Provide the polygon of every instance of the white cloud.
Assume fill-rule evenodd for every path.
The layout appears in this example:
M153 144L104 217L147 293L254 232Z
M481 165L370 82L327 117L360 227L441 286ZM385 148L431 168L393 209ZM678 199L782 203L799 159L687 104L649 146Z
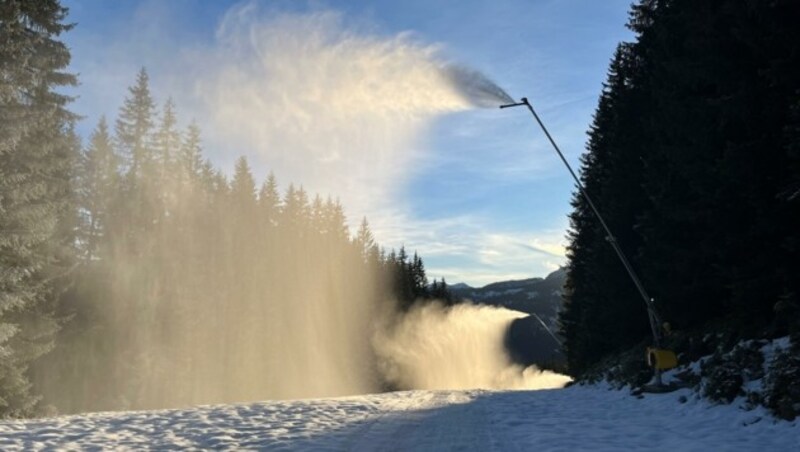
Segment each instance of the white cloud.
M398 210L377 217L381 220L371 225L375 234L383 239L381 243L396 248L404 244L409 252L418 250L425 261L429 278L446 278L449 283L464 282L474 286L480 286L496 281L544 276L566 263L565 251L566 241L564 232L566 225L536 231L520 230L497 231L491 219L477 215L463 215L430 219L416 219Z

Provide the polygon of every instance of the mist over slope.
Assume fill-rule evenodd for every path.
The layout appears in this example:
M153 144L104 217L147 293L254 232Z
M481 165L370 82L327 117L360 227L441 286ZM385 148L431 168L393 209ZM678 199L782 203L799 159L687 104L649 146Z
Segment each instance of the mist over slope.
M562 292L566 277L565 269L560 269L542 278L497 282L478 288L473 288L465 284L458 284L448 287L455 297L480 306L489 306L529 314L516 317L507 328L504 338L504 348L514 363L524 366L534 365L564 371L566 364L566 359L559 334L558 316L563 304Z
M512 352L508 347L507 339L514 321L526 317L524 313L496 307L462 304L446 307L438 303L418 304L388 328L378 329L374 343L379 360L379 369L390 384L400 389L468 389L475 388L498 389L539 389L563 387L571 378L549 371L542 371L530 363L523 365L514 362Z

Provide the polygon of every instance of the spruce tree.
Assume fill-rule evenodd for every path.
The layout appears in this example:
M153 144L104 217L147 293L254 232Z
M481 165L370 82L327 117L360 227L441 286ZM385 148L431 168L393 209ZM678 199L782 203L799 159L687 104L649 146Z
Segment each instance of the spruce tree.
M606 233L588 202L580 192L575 192L572 203L574 210L570 217L571 225L566 288L565 307L560 316L561 327L569 357L571 370L578 373L608 352L639 341L648 330L648 321L644 304L614 250L607 241ZM636 49L626 44L620 44L615 53L589 134L588 152L583 156L581 178L586 191L602 214L623 250L636 266L635 252L641 239L634 232L636 217L646 200L641 190L641 166L646 148L637 131L638 110L642 107L640 82L634 69L637 65Z
M177 125L177 117L172 99L168 98L164 105L159 124L153 138L153 142L156 171L155 176L156 192L162 209L168 211L173 209L180 189L181 179L178 164L178 158L182 140Z
M79 199L81 211L83 215L83 235L82 240L84 247L83 253L86 260L91 260L98 257L98 248L106 230L113 202L118 185L118 159L114 151L105 116L102 116L90 138L89 145L81 157L79 173Z
M168 98L164 105L160 123L155 135L155 148L158 161L165 170L170 170L176 162L181 142L180 134L177 128L177 119L174 104L172 98ZM199 141L196 136L192 139ZM192 143L193 147L196 144Z
M135 84L129 88L129 94L120 110L116 123L116 138L118 147L125 159L126 171L128 178L134 184L140 182L149 166L154 164L154 158L150 141L154 125L155 109L155 103L151 94L149 84L149 77L146 70L142 68L137 75Z
M146 236L163 212L160 203L157 163L152 147L152 135L155 118L155 104L150 91L148 74L143 67L139 72L135 83L129 90L129 94L120 110L116 121L115 132L116 150L122 158L123 174L115 208L115 222L113 227L119 231L115 236L115 240L125 247L130 247L144 252L147 242Z
M328 232L328 225L326 221L326 215L325 204L320 195L316 195L313 200L310 207L311 223L312 230L324 237Z
M202 150L200 130L196 123L192 121L187 128L184 134L184 138L180 146L177 157L177 167L178 177L181 186L186 187L186 186L195 187L202 175L204 162L202 156Z
M328 198L325 205L326 229L334 241L340 243L344 243L350 238L350 234L346 218L343 207L338 199L335 200Z
M19 417L33 414L38 398L32 393L27 371L30 363L51 348L56 325L53 315L53 285L65 271L64 265L70 258L71 241L64 237L72 194L71 172L77 152L72 126L76 117L65 108L72 98L56 92L60 87L76 85L75 75L64 72L70 60L69 49L57 38L73 26L64 23L68 11L55 0L30 1L8 0L0 4L0 357L0 417Z
M414 298L418 299L429 298L428 282L423 262L416 251L412 259L410 267Z
M366 217L363 217L354 240L358 251L362 259L365 263L369 262L372 256L374 256L377 246L375 243L374 237L369 227L369 224Z
M259 208L261 212L264 225L268 227L273 227L277 225L279 213L281 208L281 201L276 178L274 173L270 172L266 181L262 185L258 197Z
M233 179L231 183L231 195L236 206L243 209L252 210L256 203L256 188L254 179L247 161L245 157L240 157L236 162Z

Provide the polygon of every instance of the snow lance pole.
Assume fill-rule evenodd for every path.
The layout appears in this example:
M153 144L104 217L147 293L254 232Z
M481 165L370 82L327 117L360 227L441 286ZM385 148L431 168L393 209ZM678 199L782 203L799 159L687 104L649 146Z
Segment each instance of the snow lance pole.
M600 222L607 235L606 239L610 244L616 253L645 303L647 307L649 321L653 336L654 346L658 349L661 345L661 336L660 331L661 321L655 309L654 301L647 293L643 285L607 224L587 192L584 186L564 156L562 152L537 114L530 103L527 98L523 97L520 102L500 106L501 109L525 105L527 107L555 150L576 183L581 193ZM660 384L660 371L656 368L656 374L657 384Z

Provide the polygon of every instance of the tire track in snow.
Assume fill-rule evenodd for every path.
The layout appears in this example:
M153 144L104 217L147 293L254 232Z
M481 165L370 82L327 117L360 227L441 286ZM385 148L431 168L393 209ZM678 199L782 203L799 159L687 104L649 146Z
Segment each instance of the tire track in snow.
M393 397L385 399L381 405L382 414L364 428L354 433L346 449L359 452L368 451L404 451L408 450L423 451L429 450L444 451L489 451L494 450L490 436L486 428L489 422L486 412L478 397L482 391L409 391L393 394Z

